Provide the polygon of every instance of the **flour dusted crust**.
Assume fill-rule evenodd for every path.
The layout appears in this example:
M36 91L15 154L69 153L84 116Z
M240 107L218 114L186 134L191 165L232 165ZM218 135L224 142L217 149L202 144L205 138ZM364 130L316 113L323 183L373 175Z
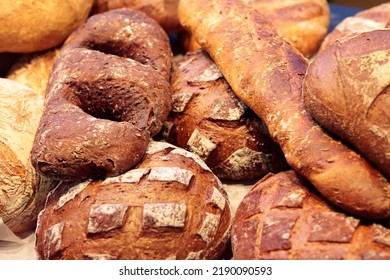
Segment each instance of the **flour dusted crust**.
M229 201L220 181L212 172L200 165L201 159L197 156L167 143L152 141L143 160L133 169L119 176L100 180L92 180L72 184L62 183L48 196L47 203L40 215L36 233L36 250L40 259L216 259L220 258L228 243L232 218Z
M265 127L260 119L252 113L248 107L236 97L224 79L217 66L202 49L195 52L190 52L175 62L172 77L172 110L163 128L162 134L165 140L198 155L211 169L219 178L236 180L241 179L249 179L262 176L271 171L276 172L286 167L285 161L279 147L271 140Z
M245 197L237 209L232 228L232 247L234 259L390 259L390 229L382 225L368 221L358 219L330 206L326 200L320 195L304 180L293 171L286 171L276 174L270 174L255 184Z

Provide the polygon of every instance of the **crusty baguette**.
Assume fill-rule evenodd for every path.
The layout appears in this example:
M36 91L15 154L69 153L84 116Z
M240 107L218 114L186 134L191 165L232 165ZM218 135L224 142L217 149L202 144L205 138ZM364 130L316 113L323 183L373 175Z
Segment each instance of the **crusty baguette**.
M332 138L317 125L305 109L301 94L302 86L308 63L301 55L276 33L273 27L256 11L245 6L220 0L181 0L179 7L179 18L183 26L193 34L201 45L211 56L238 97L250 107L266 124L272 137L279 143L291 167L304 176L329 200L343 209L359 216L383 219L390 219L390 186L386 178L382 175L358 154Z
M303 96L307 109L316 121L330 131L353 145L370 161L390 179L390 48L390 29L383 29L351 34L336 41L317 55L309 65L303 87Z

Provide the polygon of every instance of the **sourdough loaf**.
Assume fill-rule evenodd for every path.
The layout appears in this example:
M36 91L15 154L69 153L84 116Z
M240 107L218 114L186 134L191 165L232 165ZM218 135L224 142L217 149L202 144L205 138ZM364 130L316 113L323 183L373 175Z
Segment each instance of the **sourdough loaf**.
M380 224L362 220L344 213L328 204L324 198L301 177L292 170L269 175L258 181L246 195L238 207L233 221L232 232L232 243L233 259L341 259L363 259L367 260L380 259L390 260L390 228Z
M186 149L199 155L220 179L236 180L258 178L263 176L270 172L276 172L288 168L283 155L279 146L271 139L263 122L243 103L237 98L210 57L202 49L195 52L190 52L174 63L171 82L173 103L171 112L164 126L163 133L164 139L170 143Z
M45 50L59 45L64 42L71 32L83 24L88 16L94 0L50 0L36 1L22 0L18 1L10 0L2 0L0 3L0 52L10 52L27 53Z
M220 181L210 170L198 156L185 150L166 143L151 141L146 155L140 164L134 168L116 177L111 177L103 180L85 181L74 185L62 184L50 194L45 209L41 212L36 233L36 249L40 259L135 259L139 260L152 259L218 259L222 254L230 237L231 217L229 201Z
M327 48L327 47L338 39L349 34L357 32L363 32L372 30L377 29L390 28L390 2L384 3L362 11L352 16L348 17L344 19L338 24L335 27L325 38L321 45L320 50Z
M303 87L303 93L305 104L310 113L316 120L321 125L354 146L366 157L378 167L386 176L390 178L390 52L390 29L384 29L365 32L343 37L317 55L309 65Z
M330 20L330 10L327 0L298 0L294 1L288 0L240 0L238 1L231 1L228 3L237 3L240 1L258 11L267 18L267 20L273 24L277 32L300 51L304 56L309 58L317 52L328 31ZM192 51L200 47L196 42L195 38L187 32L182 32L181 37L181 41L185 49Z
M363 217L390 219L390 184L384 176L360 155L329 135L315 122L307 111L301 94L304 77L307 69L307 61L300 53L277 34L274 28L259 12L246 6L220 0L207 1L203 0L181 0L179 6L179 17L182 25L190 31L215 62L236 95L256 113L264 122L274 140L281 146L287 161L292 168L304 176L331 202L349 212Z
M38 213L43 208L46 197L49 191L55 187L56 182L48 179L36 173L30 161L30 153L35 133L42 113L43 105L43 98L40 94L21 84L4 78L0 78L0 118L1 122L0 129L0 216L6 225L15 233L19 233L34 229Z
M170 76L172 55L167 34L155 21L141 12L128 9L118 9L91 16L86 23L68 37L53 65L47 88L46 101L32 150L32 163L37 170L47 176L67 180L74 180L83 178L118 175L128 170L142 159L151 136L158 134L170 111L171 101L169 80Z

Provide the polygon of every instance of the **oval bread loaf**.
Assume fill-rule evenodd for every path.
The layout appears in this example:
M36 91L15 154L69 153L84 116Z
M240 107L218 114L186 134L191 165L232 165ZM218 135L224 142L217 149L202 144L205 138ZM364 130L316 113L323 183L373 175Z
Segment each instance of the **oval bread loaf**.
M152 259L217 259L221 257L230 238L231 212L228 198L219 180L198 156L185 150L166 143L151 141L144 159L135 168L116 177L112 177L97 181L87 181L74 185L63 185L53 191L44 210L40 213L36 236L36 249L40 259L135 259L139 260Z
M45 106L32 149L32 165L40 172L50 177L68 180L104 176L114 176L123 173L140 161L144 154L151 136L158 133L167 117L171 106L171 91L169 83L172 55L167 34L155 21L143 13L128 9L118 9L91 16L88 21L68 38L55 61L48 83Z
M16 1L12 0L2 0L0 3L0 52L28 53L45 50L62 44L70 34L86 20L93 5L93 0L43 0L39 1L21 0Z
M195 153L199 155L220 179L240 180L245 179L259 178L270 172L277 172L288 167L280 148L270 137L264 124L249 108L236 97L216 65L202 49L197 51L188 53L174 64L171 81L173 105L172 110L164 127L163 134L166 141Z
M368 260L379 259L390 260L390 228L369 221L361 220L346 214L334 208L301 177L291 170L274 174L270 174L257 182L247 194L237 208L232 227L232 243L233 259L312 259L347 259L351 260L362 259Z
M35 133L42 113L44 100L40 94L21 84L4 78L0 78L0 118L1 122L0 129L0 216L6 225L15 233L20 233L34 229L39 211L43 208L46 196L50 190L54 188L57 182L44 177L37 173L31 164L30 153L32 146Z
M311 63L308 68L303 87L303 95L306 107L317 122L336 135L355 146L360 152L380 169L390 179L390 48L390 29L385 30L375 30L346 36L336 41L316 56Z

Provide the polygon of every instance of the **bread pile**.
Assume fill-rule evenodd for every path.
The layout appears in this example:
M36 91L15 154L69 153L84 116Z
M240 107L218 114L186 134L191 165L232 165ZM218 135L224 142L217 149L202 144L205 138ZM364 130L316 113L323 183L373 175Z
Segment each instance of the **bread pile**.
M0 60L13 53L21 58L11 65L1 79L2 107L2 141L0 218L16 233L35 230L37 257L41 259L390 259L390 161L390 116L387 109L390 104L389 4L385 4L348 18L327 35L330 18L328 3L321 0L275 1L237 0L126 1L97 0L78 2L70 14L55 1L44 7L67 14L59 28L54 18L42 31L42 24L28 25L6 19L21 9L4 8L0 14L0 41ZM237 209L232 209L229 195L221 182L246 182L254 180ZM192 40L196 50L184 44L180 50L178 38ZM35 7L28 21L38 19L42 7ZM41 31L55 32L51 36Z

